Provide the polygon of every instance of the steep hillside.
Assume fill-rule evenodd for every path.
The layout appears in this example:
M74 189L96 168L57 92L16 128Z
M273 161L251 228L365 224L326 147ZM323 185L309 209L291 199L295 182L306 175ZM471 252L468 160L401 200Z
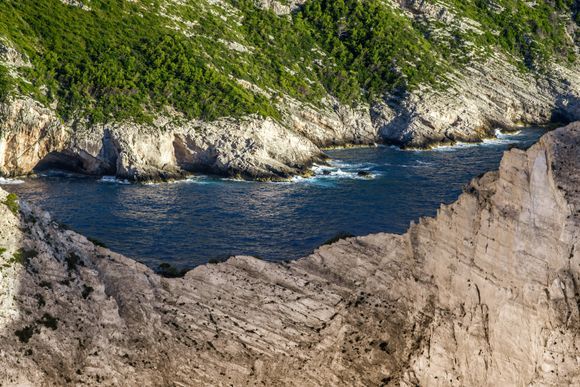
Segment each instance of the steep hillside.
M412 146L459 140L475 141L489 135L493 126L511 127L519 122L538 123L579 118L578 6L571 0L529 2L506 0L492 2L439 0L423 1L367 0L286 2L239 0L86 0L7 0L0 2L0 142L0 170L4 175L27 173L51 152L58 152L45 161L89 173L110 173L134 179L178 177L195 169L248 177L281 178L304 171L321 156L320 147L386 141ZM288 144L262 140L265 131L273 138L295 137L302 144L293 151L281 151ZM149 133L167 138L153 142Z
M223 263L200 266L179 278L162 278L141 264L95 245L83 237L56 224L49 215L0 190L0 381L4 384L35 385L83 384L88 385L433 385L437 386L574 385L580 384L580 190L580 123L549 133L527 151L515 149L505 153L500 169L472 180L456 203L442 206L436 218L420 220L403 235L379 234L343 240L317 249L312 255L290 263L269 263L250 257L234 257Z

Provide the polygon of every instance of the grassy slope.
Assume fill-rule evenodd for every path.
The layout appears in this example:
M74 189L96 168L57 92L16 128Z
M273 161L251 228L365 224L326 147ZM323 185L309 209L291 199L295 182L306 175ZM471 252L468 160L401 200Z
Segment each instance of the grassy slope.
M96 121L120 119L150 120L154 113L171 106L189 118L213 119L224 116L239 116L251 113L277 117L276 96L281 92L315 105L329 92L346 103L372 99L388 92L410 89L424 83L434 84L451 68L457 68L485 52L498 47L510 54L523 70L541 70L540 64L550 57L570 63L575 60L573 45L564 34L565 18L571 19L574 0L540 1L534 8L519 0L495 0L498 7L490 8L488 0L428 0L449 5L461 16L479 21L482 34L431 22L412 21L398 10L380 0L310 0L302 10L288 17L281 17L255 7L253 0L227 0L213 5L203 0L172 1L166 0L142 0L133 3L122 0L85 0L91 11L65 5L59 0L0 0L0 36L6 37L31 59L33 68L19 70L23 79L16 82L21 93L27 93L44 102L58 101L58 111L64 119L81 116ZM0 99L10 90L10 81L0 66ZM267 93L255 92L241 86L237 79L247 80ZM232 42L239 43L234 50L229 47Z

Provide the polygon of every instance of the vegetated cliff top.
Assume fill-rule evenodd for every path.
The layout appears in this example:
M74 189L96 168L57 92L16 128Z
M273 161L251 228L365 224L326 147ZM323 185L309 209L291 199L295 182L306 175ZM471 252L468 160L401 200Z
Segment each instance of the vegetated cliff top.
M153 114L168 109L191 118L213 119L224 116L240 116L252 113L275 117L280 115L277 99L282 93L317 106L328 93L347 103L379 98L386 93L399 93L425 85L445 87L447 73L498 52L505 54L524 71L541 72L553 60L576 67L578 12L575 0L539 1L504 0L484 1L431 0L427 1L364 0L310 0L293 8L282 6L287 2L243 0L3 0L0 6L0 99L11 92L30 95L46 104L54 104L63 119L88 118L94 122L124 119L149 120Z
M579 385L580 275L580 123L551 132L528 150L513 149L505 153L499 170L474 179L455 203L441 206L436 218L424 218L404 235L378 234L343 240L320 248L306 258L284 263L265 262L251 257L232 257L227 262L200 266L179 278L162 278L143 265L112 252L55 223L49 215L0 191L0 369L0 383L19 385L70 384L101 385L410 385Z

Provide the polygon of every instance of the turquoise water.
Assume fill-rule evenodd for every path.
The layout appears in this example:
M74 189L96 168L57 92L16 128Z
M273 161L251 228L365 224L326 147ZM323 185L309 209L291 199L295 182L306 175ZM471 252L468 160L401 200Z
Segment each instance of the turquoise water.
M327 151L333 159L331 167L316 167L317 176L309 179L297 179L289 183L270 183L235 181L199 175L180 183L152 185L124 184L111 178L97 179L54 172L4 187L51 212L55 219L88 236L98 239L114 250L134 258L154 268L163 262L182 267L192 267L212 259L235 254L255 255L270 260L283 260L301 257L341 231L361 235L382 231L400 233L405 231L410 222L422 216L434 215L441 202L449 203L456 199L464 185L472 178L486 171L497 168L503 152L512 144L528 146L537 140L544 130L531 128L514 135L500 135L498 139L475 145L464 145L427 151L404 151L391 147L360 148ZM370 176L358 176L362 170Z

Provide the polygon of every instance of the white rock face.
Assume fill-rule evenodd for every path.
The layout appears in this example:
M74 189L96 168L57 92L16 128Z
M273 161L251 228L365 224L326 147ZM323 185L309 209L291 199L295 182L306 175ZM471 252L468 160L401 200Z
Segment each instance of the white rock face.
M422 385L433 386L576 385L580 384L580 190L580 122L547 134L528 151L513 149L505 154L500 169L473 180L454 204L442 206L436 218L423 219L403 235L379 234L345 240L317 249L311 256L289 263L269 263L249 257L233 257L225 263L197 267L182 278L161 278L143 265L88 242L84 237L55 225L49 215L23 202L18 216L0 203L0 364L1 384L57 385L70 384L107 385ZM2 190L0 202L7 196Z
M410 147L428 147L434 144L461 141L477 141L493 135L495 128L512 129L521 124L542 124L580 120L580 64L567 68L551 63L547 74L522 73L500 52L481 59L473 56L470 64L445 76L449 83L441 90L426 85L405 95L387 95L380 101L354 107L346 106L328 95L318 108L286 96L281 97L278 105L282 117L280 121L252 116L237 120L224 118L214 122L173 122L175 117L160 119L153 125L119 122L88 127L60 122L54 110L22 96L0 105L0 176L16 176L31 173L35 167L61 167L84 173L100 175L105 174L139 181L176 179L198 170L230 176L264 179L284 179L291 175L306 173L312 163L322 161L324 147L385 142ZM414 0L388 0L388 5L410 18L444 25L443 32L451 28L480 34L478 22L462 17L443 3ZM16 68L30 66L28 59L20 54L7 42L0 42L0 62L7 64L12 74L17 75ZM303 4L303 0L284 1L262 0L255 4L283 15ZM247 81L239 80L240 84L255 93L270 96L277 90L265 91ZM232 49L241 52L253 49L232 41L221 41ZM74 0L61 0L70 6L86 7L91 3Z
M179 178L191 172L206 171L224 175L263 179L280 179L305 172L312 163L325 158L320 149L311 141L273 120L256 117L248 117L241 119L223 119L212 122L161 122L156 125L141 125L126 123L73 128L60 122L52 111L29 99L18 99L0 106L0 175L15 176L27 174L37 167L53 167L71 169L78 172L97 175L110 174L133 180L162 180Z
M320 147L340 146L353 144L368 145L381 141L371 119L368 105L363 104L357 107L352 107L342 104L334 98L330 97L324 103L324 108L316 108L287 97L282 103L285 113L284 124L298 134L307 138Z
M306 0L287 0L282 2L275 0L259 0L255 2L257 6L263 9L268 9L272 10L275 14L280 15L287 15L298 8L298 7L306 2Z
M0 104L0 174L10 176L28 174L49 152L63 150L67 147L70 136L70 129L63 125L52 110L31 99L18 99L6 104Z
M435 143L462 141L477 141L492 135L495 128L513 128L521 123L536 124L580 119L580 69L569 69L554 65L552 73L544 77L524 76L512 65L502 59L492 58L487 62L466 68L463 74L448 75L452 80L448 89L440 92L427 87L401 97L388 97L372 106L348 107L329 97L322 107L316 108L287 97L281 102L282 122L252 116L241 119L223 119L213 122L177 122L160 120L154 125L141 125L130 123L116 123L83 128L63 124L53 111L28 98L18 98L0 106L0 175L16 176L30 173L41 161L44 166L58 166L89 174L111 174L135 180L161 180L179 178L194 171L206 171L225 175L264 179L278 179L305 172L311 164L324 158L321 148L354 144L371 144L383 141L411 147L425 147Z
M77 0L61 0L61 1L63 4L75 7L77 7L86 11L91 11L91 9L89 5L85 4L86 2L81 1Z
M12 44L4 38L0 38L0 63L6 66L10 69L26 67L33 67L29 60L27 56L22 54L12 46Z
M434 143L452 141L477 141L490 136L494 128L514 128L518 123L535 124L543 124L555 121L571 121L580 119L580 69L569 69L555 65L551 74L541 77L525 76L511 64L498 55L483 63L472 65L463 70L461 74L449 74L451 81L447 90L439 91L427 88L402 97L387 98L384 103L374 105L372 111L373 123L384 140L411 147L423 147Z

